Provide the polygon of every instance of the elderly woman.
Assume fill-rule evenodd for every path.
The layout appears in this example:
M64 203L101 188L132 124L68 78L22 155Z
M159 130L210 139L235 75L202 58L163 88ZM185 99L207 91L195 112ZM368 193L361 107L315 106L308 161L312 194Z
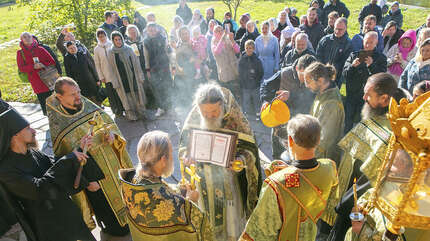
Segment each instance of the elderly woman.
M263 64L264 74L263 79L268 79L279 69L280 55L278 40L275 36L273 36L269 29L270 25L266 20L262 25L261 31L262 33L255 41L256 49L256 53L258 57L259 57Z
M249 20L246 24L246 32L243 36L240 41L240 52L246 51L245 50L245 42L248 40L255 40L260 35L256 29L255 25L256 26L254 21L253 20Z
M416 35L415 30L408 30L399 38L398 44L391 47L387 54L387 64L389 72L397 81L402 73L404 69L407 65L416 55L417 49L415 45L416 41Z
M193 51L192 43L190 35L190 31L187 26L182 26L178 31L178 35L179 39L178 46L176 52L176 72L174 81L178 91L177 92L178 96L177 98L178 102L176 102L182 106L190 107L192 101L189 97L193 95L197 86L198 86L202 79L195 79L196 72L195 63L197 59Z
M114 74L114 80L112 80L113 87L115 88L125 110L126 119L135 121L139 119L139 117L144 117L145 103L145 95L143 86L144 78L143 72L140 65L140 62L133 48L125 44L124 39L120 32L114 31L111 36L113 44L108 53L108 59Z
M180 28L184 25L183 19L180 16L176 15L173 19L173 27L170 32L170 46L173 46L171 47L176 48L177 43L179 40L178 33L177 33Z
M145 66L144 47L142 35L140 33L137 26L132 24L129 24L126 31L125 42L128 45L132 48L135 54L138 58L139 60L140 66L144 74L144 79L148 79L145 70ZM156 102L153 91L153 87L149 81L144 81L144 87L146 98L147 98L146 105L148 108L155 109L159 106Z
M278 24L277 28L280 32L285 28L288 26L289 26L293 27L288 16L288 13L286 11L282 11L278 13L278 18L277 20Z
M281 32L277 27L277 22L276 18L271 18L267 21L269 21L270 29L270 30L273 36L274 35L277 39L278 37L278 41L280 41L281 33Z
M294 27L299 27L300 23L300 21L298 17L296 16L297 12L297 9L293 7L290 7L289 19L293 26Z
M218 77L220 85L230 90L237 99L239 96L238 68L238 61L236 56L240 51L238 44L234 41L234 37L232 33L229 33L223 30L222 26L216 26L214 29L214 35L212 39L211 48L216 62L218 73Z
M425 40L429 38L430 38L430 28L424 28L420 30L418 36L417 36L418 38L417 39L416 46L421 46L421 45L424 41ZM417 55L419 54L417 51Z
M199 9L195 9L193 15L192 19L191 20L188 25L189 29L191 29L195 26L199 26L201 29L202 34L206 34L207 30L208 32L208 27L207 23L206 23L204 18Z
M176 240L205 241L214 240L212 229L210 228L207 215L200 210L195 203L197 202L199 196L197 191L191 190L190 185L186 184L181 187L184 192L186 197L181 196L177 190L162 180L172 175L174 167L173 160L172 144L167 133L160 131L151 131L142 136L137 146L137 154L139 161L138 165L136 169L124 169L120 170L119 174L123 192L123 198L129 214L129 222L134 223L129 227L134 240L159 240L172 241ZM159 232L168 228L168 232Z
M399 87L406 89L412 94L414 86L418 83L424 80L430 80L430 38L424 40L419 47L418 53L416 58L410 61L400 77L399 83Z

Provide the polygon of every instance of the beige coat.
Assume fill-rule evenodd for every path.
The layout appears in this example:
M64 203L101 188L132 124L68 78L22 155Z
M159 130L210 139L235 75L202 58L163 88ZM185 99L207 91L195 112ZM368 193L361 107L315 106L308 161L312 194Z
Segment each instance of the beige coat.
M94 50L94 58L96 69L98 74L99 80L101 80L105 79L106 83L110 83L115 77L114 78L114 73L112 71L112 67L109 62L108 59L108 51L112 45L113 44L109 41L104 44L98 43Z
M228 38L224 38L224 39L219 41L224 41L224 48L223 48L221 53L217 54L213 54L216 61L217 68L218 72L218 77L220 81L221 82L226 83L238 79L238 60L236 56L232 45L230 40ZM215 38L215 36L212 41L212 51L215 47L214 48L214 44L219 44L214 42Z

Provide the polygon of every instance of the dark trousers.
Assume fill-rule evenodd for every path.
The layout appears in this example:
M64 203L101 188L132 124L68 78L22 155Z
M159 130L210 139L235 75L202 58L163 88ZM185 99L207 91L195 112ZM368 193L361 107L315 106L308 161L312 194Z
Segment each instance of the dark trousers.
M242 97L241 95L242 103L242 107L243 111L247 113L249 115L253 115L259 113L260 107L259 92L259 88L254 88L256 89L242 89L241 91Z
M273 160L280 160L281 158L281 154L286 150L282 143L281 142L279 137L275 135L275 130L273 127L271 132L272 148L272 156Z
M49 92L45 92L37 94L36 94L41 107L44 115L46 116L46 99L54 92L52 91L47 91Z
M364 101L358 97L354 97L348 98L347 96L345 104L345 133L349 132L353 127L354 123L358 123L361 119L361 111L364 104Z
M112 83L108 82L110 83L105 83L105 86L106 92L112 111L115 115L122 116L124 109L122 105L121 101L116 91L113 87Z
M150 82L153 89L154 97L159 108L161 108L165 110L169 109L171 106L171 95L170 97L173 82L172 79L171 75L169 70L160 70L158 71L151 71L151 75Z
M110 235L115 236L124 236L130 233L129 229L127 225L123 227L120 225L106 198L102 190L100 189L95 192L91 192L87 190L85 191L87 195L89 201L94 211L98 225L102 228L102 231Z

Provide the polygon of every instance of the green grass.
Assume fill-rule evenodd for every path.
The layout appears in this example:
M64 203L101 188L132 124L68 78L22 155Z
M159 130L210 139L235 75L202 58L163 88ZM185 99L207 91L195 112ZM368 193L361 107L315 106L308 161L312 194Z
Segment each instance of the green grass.
M36 97L32 92L31 88L28 83L22 83L19 79L17 74L16 59L16 51L19 46L12 46L4 49L0 49L0 86L4 99L11 101L32 102L36 102ZM22 31L28 30L28 22L29 11L28 7L17 7L17 5L0 7L0 23L0 44L18 38ZM244 13L249 12L254 20L261 22L271 17L276 17L279 11L287 6L293 6L298 9L298 16L305 14L310 0L305 0L288 1L288 5L286 3L258 0L245 0L239 9L238 13L238 17ZM132 4L144 17L148 12L152 12L156 14L158 23L165 27L168 32L170 31L177 4L155 5L145 5L136 1ZM404 30L411 29L415 29L425 21L427 15L430 14L430 9L422 9L401 7L404 15ZM368 0L343 0L351 12L349 19L349 24L348 31L351 37L358 32L359 27L357 19L361 8L368 3ZM214 7L216 11L216 19L221 20L224 12L227 11L227 7L220 1L208 1L204 2L192 2L188 5L193 9L199 8L204 14L207 7Z

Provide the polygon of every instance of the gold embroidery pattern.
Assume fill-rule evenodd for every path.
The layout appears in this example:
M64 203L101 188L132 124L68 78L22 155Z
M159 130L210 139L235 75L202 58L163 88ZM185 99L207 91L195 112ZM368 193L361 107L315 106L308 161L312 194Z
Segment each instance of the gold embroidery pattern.
M156 207L153 212L153 214L157 219L159 221L165 221L169 220L172 216L174 212L174 207L172 201L168 200L164 200L166 201L161 201L160 203L156 205Z

